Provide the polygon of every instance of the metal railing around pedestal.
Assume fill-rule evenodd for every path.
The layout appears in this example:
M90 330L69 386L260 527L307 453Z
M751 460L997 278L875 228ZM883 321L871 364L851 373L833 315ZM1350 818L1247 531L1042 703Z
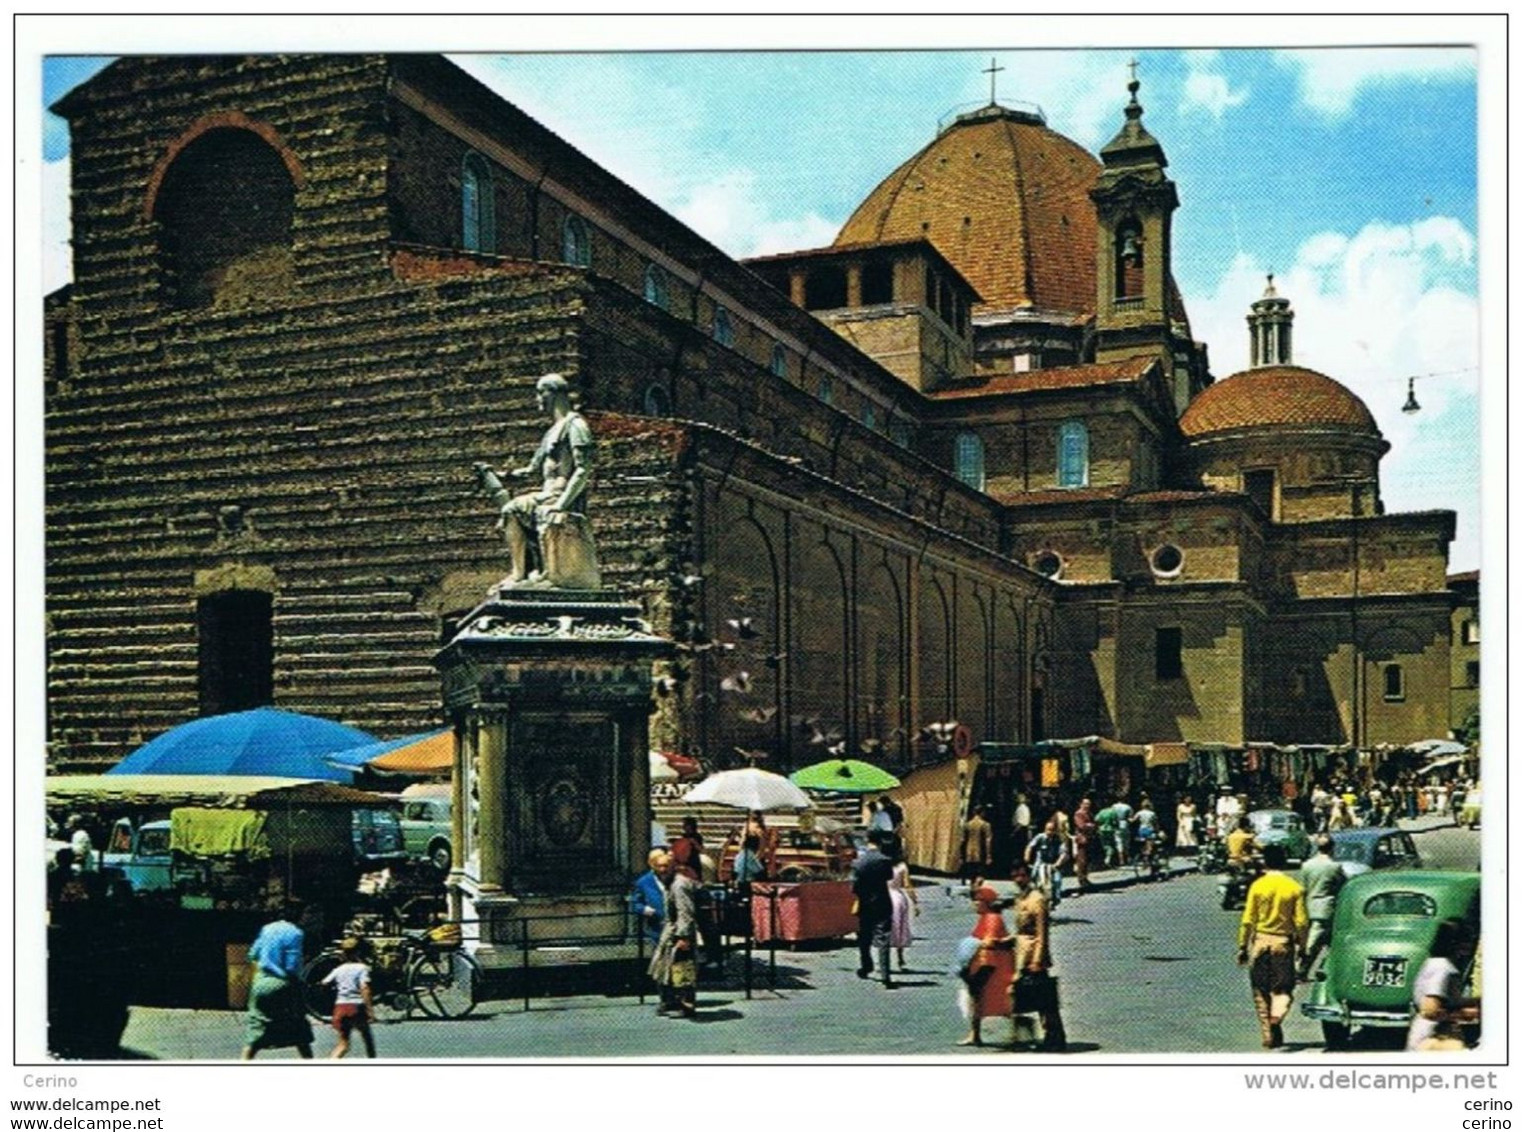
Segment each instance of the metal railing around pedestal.
M612 913L596 912L513 917L518 926L519 969L521 982L521 1003L526 1013L531 1010L535 984L529 972L550 969L568 970L577 964L571 962L536 965L533 961L534 952L573 952L584 948L625 944L632 938L635 946L636 996L642 1005L651 991L645 971L651 951L643 922L630 908L621 915L622 931L583 937L564 934L536 939L531 926L536 922L598 919L606 921ZM726 968L730 954L736 949L735 936L730 930L737 916L744 922L739 944L743 955L743 984L746 999L752 999L755 987L755 940L753 903L757 896L750 891L722 889L708 890L699 909L700 948L706 947L711 960L717 949L717 964ZM777 942L779 935L778 897L774 888L766 892L768 927L766 988L775 994L777 983ZM485 923L479 919L454 921L462 925Z

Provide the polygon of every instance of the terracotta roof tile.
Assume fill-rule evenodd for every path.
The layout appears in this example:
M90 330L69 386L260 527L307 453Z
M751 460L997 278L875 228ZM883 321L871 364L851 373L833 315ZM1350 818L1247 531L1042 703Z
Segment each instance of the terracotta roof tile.
M1371 413L1358 397L1331 377L1302 367L1274 365L1245 370L1212 385L1195 398L1179 421L1181 430L1190 438L1236 429L1269 426L1324 426L1350 429L1377 436L1381 433Z
M1089 192L1097 181L1100 163L1079 145L1026 115L996 112L954 124L886 178L857 209L838 234L841 245L927 237L965 275L993 310L1032 306L1059 311L1077 312L1093 304L1096 285L1097 220Z
M1151 491L1137 492L1126 496L1126 503L1153 503L1186 502L1207 499L1229 499L1244 498L1237 493L1206 490L1163 489Z
M934 400L951 400L1056 389L1079 388L1098 385L1127 383L1139 380L1157 363L1155 358L1135 357L1113 362L1033 370L1022 373L997 375L974 383L940 389L928 395Z
M1123 496L1127 488L1123 485L1105 487L1048 489L1020 492L1004 492L992 491L988 494L997 502L1009 506L1033 506L1047 504L1102 501L1118 499Z

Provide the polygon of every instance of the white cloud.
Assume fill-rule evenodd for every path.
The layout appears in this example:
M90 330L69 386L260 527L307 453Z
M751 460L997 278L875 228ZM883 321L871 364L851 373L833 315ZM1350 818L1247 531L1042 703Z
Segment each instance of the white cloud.
M1219 122L1226 110L1244 104L1250 92L1247 88L1232 89L1228 79L1216 69L1221 52L1214 50L1184 52L1184 57L1188 70L1184 83L1180 107L1181 112L1197 109L1203 110Z
M1445 81L1474 75L1475 55L1473 50L1460 48L1329 48L1285 50L1275 52L1275 59L1281 65L1298 72L1301 99L1309 107L1330 117L1339 117L1347 113L1360 92L1367 86L1380 83Z
M699 141L705 125L705 107L676 85L653 83L646 74L635 75L622 68L616 56L599 60L596 84L588 84L584 74L542 67L512 57L456 56L453 61L572 143L594 160L736 258L831 244L844 218L829 219L811 211L801 216L780 214L752 169L726 163L726 154L710 152ZM776 205L785 208L794 203L785 199Z
M1047 114L1050 127L1093 150L1108 141L1124 123L1122 112L1128 97L1126 87L1129 77L1126 67L1130 54L1123 52L1068 51L1019 51L999 59L1006 71L999 76L999 102L1009 105L1025 100L1039 103ZM969 100L987 101L987 82L974 73L966 81L962 96ZM1139 97L1145 107L1148 97L1147 57L1142 53L1138 72L1143 85Z
M1336 378L1363 399L1392 447L1381 466L1382 493L1388 511L1456 509L1460 520L1451 560L1456 568L1472 568L1479 561L1479 305L1474 289L1475 238L1460 222L1448 217L1434 217L1409 225L1369 224L1353 235L1326 231L1302 242L1289 265L1275 264L1275 287L1295 308L1293 361ZM1210 344L1213 372L1222 377L1246 367L1248 358L1247 314L1251 303L1261 295L1268 266L1243 253L1229 267L1210 296L1189 303L1194 334ZM1415 387L1422 411L1409 415L1401 413L1410 376L1418 376Z
M57 161L43 163L41 171L41 226L43 294L48 294L72 280L72 259L70 241L70 161L67 157Z
M736 169L685 188L672 207L674 214L700 234L733 256L739 258L828 245L833 241L840 227L840 221L832 221L812 212L796 217L778 217L769 212L756 178L749 170Z

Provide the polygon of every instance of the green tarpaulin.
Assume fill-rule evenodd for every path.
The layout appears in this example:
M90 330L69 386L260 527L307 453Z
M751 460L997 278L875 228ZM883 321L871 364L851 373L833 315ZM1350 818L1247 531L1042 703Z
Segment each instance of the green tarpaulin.
M178 808L171 812L171 850L201 857L210 857L240 854L253 858L269 856L270 851L265 829L267 816L263 811Z

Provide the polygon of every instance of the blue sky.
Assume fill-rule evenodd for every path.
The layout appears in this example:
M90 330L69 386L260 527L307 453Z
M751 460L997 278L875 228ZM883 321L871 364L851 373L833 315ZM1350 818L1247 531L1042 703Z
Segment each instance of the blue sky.
M1208 342L1218 379L1246 365L1245 313L1271 268L1297 311L1296 360L1340 379L1364 397L1393 448L1381 467L1387 510L1457 509L1460 523L1451 569L1479 566L1480 409L1475 59L1470 51L1445 47L1325 50L1137 51L1147 127L1164 144L1182 201L1175 222L1174 268L1198 337ZM455 55L454 60L732 254L740 256L825 244L875 183L930 140L943 116L987 101L989 52L832 52ZM1095 152L1120 125L1129 51L999 51L999 99L1041 104L1050 126ZM67 129L44 114L45 272L49 289L66 281ZM52 58L44 65L44 106L98 70L104 59ZM1401 414L1408 375L1417 380L1422 413Z

